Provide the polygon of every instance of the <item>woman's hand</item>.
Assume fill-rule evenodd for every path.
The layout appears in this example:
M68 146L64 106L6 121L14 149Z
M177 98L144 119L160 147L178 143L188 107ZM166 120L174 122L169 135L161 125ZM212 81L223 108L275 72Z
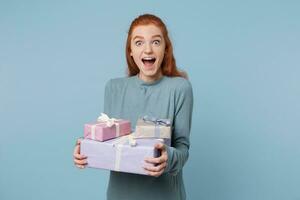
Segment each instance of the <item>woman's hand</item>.
M87 157L83 155L80 154L80 147L81 139L77 139L77 140L74 150L73 155L74 159L74 163L77 167L81 169L85 168L85 167L87 163L87 159L86 159Z
M161 156L156 158L146 158L145 160L147 163L154 164L154 166L144 166L144 168L146 171L148 175L158 177L162 174L167 166L168 154L167 156L166 146L162 143L157 143L155 146L156 149L160 151L161 151Z

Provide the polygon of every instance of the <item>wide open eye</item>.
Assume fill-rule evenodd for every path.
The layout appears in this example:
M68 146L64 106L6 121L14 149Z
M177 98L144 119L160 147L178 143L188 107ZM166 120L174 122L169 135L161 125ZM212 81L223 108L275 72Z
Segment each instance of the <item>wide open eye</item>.
M144 43L140 40L136 40L138 41L135 41L135 45L138 46L140 46Z
M159 46L161 42L159 41L161 40L154 40L153 43L154 45Z

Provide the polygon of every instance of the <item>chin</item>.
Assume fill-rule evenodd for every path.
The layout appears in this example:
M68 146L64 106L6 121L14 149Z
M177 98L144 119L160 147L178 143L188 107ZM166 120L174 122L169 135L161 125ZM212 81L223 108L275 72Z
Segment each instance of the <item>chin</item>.
M157 75L158 73L159 75L158 70L142 70L142 73L146 76L153 77Z

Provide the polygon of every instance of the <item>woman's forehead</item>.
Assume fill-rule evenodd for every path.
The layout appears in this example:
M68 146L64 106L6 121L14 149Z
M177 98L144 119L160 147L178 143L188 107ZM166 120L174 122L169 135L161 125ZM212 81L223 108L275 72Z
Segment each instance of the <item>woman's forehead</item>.
M132 38L135 38L137 36L143 37L147 37L151 36L149 37L158 36L163 37L163 34L160 28L159 27L152 24L148 24L150 25L140 25L134 28L132 34Z

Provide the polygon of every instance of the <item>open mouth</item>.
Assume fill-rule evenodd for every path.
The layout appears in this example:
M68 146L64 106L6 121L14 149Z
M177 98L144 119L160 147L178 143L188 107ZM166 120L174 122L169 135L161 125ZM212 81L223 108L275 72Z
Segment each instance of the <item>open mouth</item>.
M157 58L151 57L144 57L146 58L142 58L142 61L145 66L149 67L153 65L155 63L156 59Z

